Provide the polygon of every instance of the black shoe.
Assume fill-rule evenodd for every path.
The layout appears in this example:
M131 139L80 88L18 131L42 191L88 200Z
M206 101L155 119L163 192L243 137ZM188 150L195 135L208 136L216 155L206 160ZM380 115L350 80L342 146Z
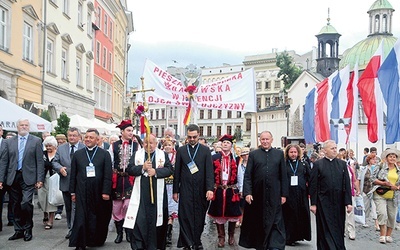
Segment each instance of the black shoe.
M71 235L72 231L70 229L69 231L65 237L67 239L69 239Z
M75 250L85 250L87 248L85 247L76 247Z
M121 243L123 238L123 234L121 233L119 233L114 241L117 245L118 244Z
M15 240L17 239L24 238L24 233L20 231L16 232L7 240Z
M25 241L30 241L32 238L32 229L29 229L25 231L24 240Z

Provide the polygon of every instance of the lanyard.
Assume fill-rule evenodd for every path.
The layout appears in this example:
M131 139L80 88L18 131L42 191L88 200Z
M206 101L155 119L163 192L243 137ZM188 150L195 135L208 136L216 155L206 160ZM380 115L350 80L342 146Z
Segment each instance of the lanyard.
M298 162L300 161L296 161L296 167L294 170L293 167L290 161L289 162L289 163L295 177L298 167Z
M197 147L193 156L193 158L191 155L189 149L189 145L187 145L187 150L189 157L193 163L195 158L196 157L199 146L198 144Z
M88 150L86 147L86 154L89 161L89 166L93 166L93 165L92 161L94 157L96 154L98 147L96 147L96 148L92 156L93 157L89 157Z

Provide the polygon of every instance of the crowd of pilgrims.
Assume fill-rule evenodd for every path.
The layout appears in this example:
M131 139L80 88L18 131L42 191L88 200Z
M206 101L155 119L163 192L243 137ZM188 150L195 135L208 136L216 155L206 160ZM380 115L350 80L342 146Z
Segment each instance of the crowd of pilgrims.
M65 237L70 239L70 247L83 250L88 246L101 246L107 237L109 226L108 222L114 223L116 231L115 244L121 243L125 238L131 245L132 249L165 249L172 246L172 230L179 230L177 247L185 249L203 249L201 239L206 213L217 228L215 238L218 249L226 245L260 249L284 249L285 245L295 246L298 241L311 241L310 186L314 164L325 157L324 148L312 148L308 150L304 144L289 144L284 149L271 147L272 135L269 131L261 134L259 148L237 147L234 138L228 134L209 144L205 138L200 136L197 125L188 128L186 140L180 142L175 139L175 131L172 127L165 130L163 138L158 139L151 135L143 140L135 134L130 120L124 120L118 126L122 133L105 139L100 136L95 146L108 151L110 160L110 173L111 184L110 200L97 201L96 197L104 186L90 187L85 191L78 185L84 185L78 176L67 184L76 186L76 190L70 188L62 189L67 213L68 232ZM375 147L364 149L363 163L357 161L352 150L340 149L336 157L346 163L351 191L353 210L345 212L344 235L353 241L356 237L355 217L360 208L364 214L363 228L372 226L380 232L379 243L393 243L392 231L400 221L398 206L398 193L400 170L400 152L394 149L386 149L379 158ZM48 203L48 180L54 173L66 178L71 166L76 170L82 157L86 158L84 140L77 139L81 133L75 128L70 128L67 135L43 136L43 153L45 176L44 187L38 190L38 204L43 213L43 223L46 230L52 229L54 216L58 208ZM257 193L261 189L266 189L269 197L277 197L281 203L271 205L265 199L265 192ZM260 171L271 171L270 184L266 185ZM60 164L63 146L70 162ZM240 239L235 239L235 231L241 227ZM179 228L173 229L174 219L179 219ZM323 228L326 234L339 229ZM13 210L9 208L8 215L11 224ZM261 137L267 134L266 143ZM79 197L69 202L71 196L75 197ZM92 211L91 215L86 216L87 211ZM94 238L98 238L96 242L90 242ZM342 249L337 244L335 249ZM74 144L76 148L70 151Z

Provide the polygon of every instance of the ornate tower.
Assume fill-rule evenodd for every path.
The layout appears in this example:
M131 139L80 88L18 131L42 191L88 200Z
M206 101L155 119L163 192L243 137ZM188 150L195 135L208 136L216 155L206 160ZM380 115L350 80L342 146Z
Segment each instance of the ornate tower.
M317 64L317 73L319 73L325 77L329 76L335 71L339 68L339 63L340 61L338 53L339 49L339 41L340 35L332 25L330 25L329 8L328 11L327 25L323 27L320 31L316 36L318 40L318 47L317 60L316 58Z

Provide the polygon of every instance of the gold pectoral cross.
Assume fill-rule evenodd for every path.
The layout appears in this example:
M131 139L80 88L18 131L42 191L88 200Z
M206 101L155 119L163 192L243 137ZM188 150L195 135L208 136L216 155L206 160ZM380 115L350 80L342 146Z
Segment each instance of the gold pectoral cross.
M162 167L164 162L161 158L159 161L159 167Z

